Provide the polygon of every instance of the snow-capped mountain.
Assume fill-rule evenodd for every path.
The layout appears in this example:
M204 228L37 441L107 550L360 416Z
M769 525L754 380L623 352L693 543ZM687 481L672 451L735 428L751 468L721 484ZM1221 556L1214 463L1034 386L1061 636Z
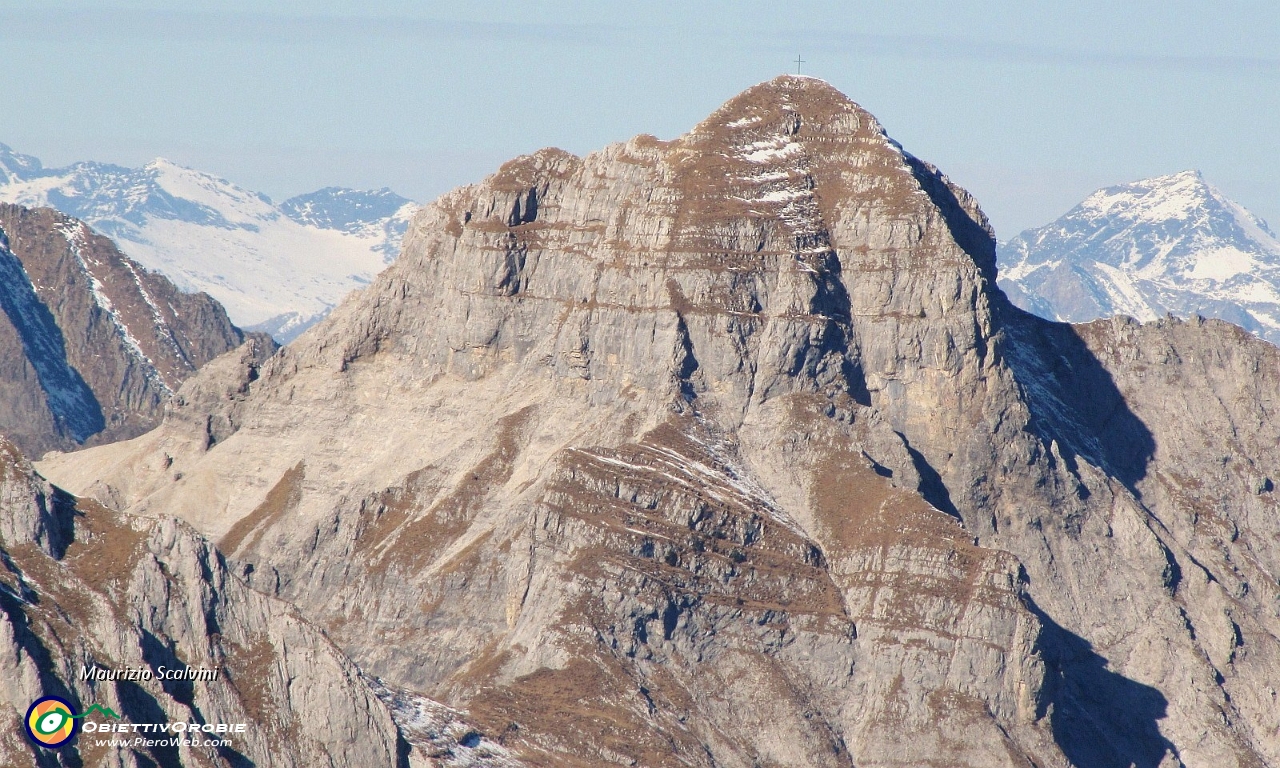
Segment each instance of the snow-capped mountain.
M215 176L158 159L139 169L85 161L63 168L45 169L39 160L0 145L0 201L32 206L48 206L77 217L114 239L130 257L170 278L184 290L207 292L224 305L233 321L246 329L267 331L281 341L290 340L325 314L353 289L364 285L396 256L409 219L418 205L385 189L371 192L329 188L278 203Z
M1056 222L1027 231L999 247L1000 285L1016 304L1045 317L1070 322L1082 322L1110 315L1128 315L1141 320L1152 320L1169 313L1184 317L1196 315L1225 319L1280 344L1280 241L1264 222L1205 181L1198 171L1188 171L1098 190Z

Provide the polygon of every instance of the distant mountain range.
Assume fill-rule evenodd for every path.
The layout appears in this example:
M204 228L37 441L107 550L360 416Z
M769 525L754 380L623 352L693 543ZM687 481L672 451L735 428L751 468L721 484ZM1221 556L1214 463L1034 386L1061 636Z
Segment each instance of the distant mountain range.
M158 159L139 169L94 162L79 162L63 168L45 168L41 161L0 144L0 202L52 207L83 220L115 241L132 259L167 276L184 290L207 292L222 303L237 326L268 332L285 343L324 315L350 291L366 284L398 254L401 239L418 204L388 190L361 191L331 187L276 203L263 194L250 191L217 177Z
M1280 241L1263 221L1204 180L1198 171L1188 171L1098 190L1058 220L1040 228L1029 230L1002 244L999 250L999 284L1017 305L1045 317L1068 322L1083 322L1105 316L1128 315L1145 322L1169 314L1220 318L1239 325L1272 342L1280 344Z

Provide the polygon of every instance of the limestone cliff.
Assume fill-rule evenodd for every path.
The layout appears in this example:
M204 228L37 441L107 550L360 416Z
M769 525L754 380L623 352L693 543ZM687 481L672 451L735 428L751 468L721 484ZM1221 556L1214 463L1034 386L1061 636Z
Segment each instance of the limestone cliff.
M470 713L487 734L535 765L864 766L1254 766L1280 763L1271 682L1279 675L1275 493L1280 351L1222 324L1062 326L1014 309L995 285L995 241L975 202L936 169L899 148L868 113L820 80L785 76L745 91L674 142L643 136L581 158L551 149L512 161L482 183L451 192L416 215L399 262L270 361L226 356L182 387L161 428L130 441L44 462L41 469L67 487L138 515L178 514L214 538L254 587L293 602L367 672Z
M343 655L285 604L252 591L227 572L223 558L189 527L173 519L146 521L115 513L91 502L79 502L40 480L6 442L3 451L3 510L0 551L6 569L0 579L0 711L6 724L0 740L0 763L7 765L269 765L294 766L407 765L408 753L390 714ZM73 744L55 752L30 745L19 723L30 702L49 694L59 695L84 711L93 703L108 708L130 723L246 723L247 733L230 736L231 747L108 746L105 736L81 732ZM80 671L97 666L106 669L219 670L218 680L83 681Z

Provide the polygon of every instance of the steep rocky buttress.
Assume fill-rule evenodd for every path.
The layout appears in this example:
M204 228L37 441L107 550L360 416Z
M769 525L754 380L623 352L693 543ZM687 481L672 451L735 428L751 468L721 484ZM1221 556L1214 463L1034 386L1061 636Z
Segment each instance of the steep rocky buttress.
M0 741L0 763L7 766L208 765L350 766L406 764L408 751L389 712L347 659L288 605L253 591L228 573L220 553L187 526L175 520L151 521L114 513L92 502L79 502L38 478L10 443L0 441L0 471L5 513L0 531L0 648L0 708L6 723ZM30 745L19 723L29 704L44 695L58 695L84 711L91 703L107 708L133 723L246 723L247 733L232 737L230 747L108 745L103 738L81 733L73 745L55 752ZM219 680L85 680L82 669L220 670Z
M1280 678L1276 490L1280 351L1221 323L1055 325L1016 310L996 287L993 235L970 195L890 140L873 117L821 80L785 76L747 90L673 142L642 136L581 158L550 149L511 161L484 182L449 193L416 215L399 262L270 361L225 356L184 385L160 428L133 440L43 462L40 469L63 486L133 515L179 515L213 538L253 587L294 603L368 673L466 712L486 733L532 765L758 766L1250 766L1279 764L1274 679Z

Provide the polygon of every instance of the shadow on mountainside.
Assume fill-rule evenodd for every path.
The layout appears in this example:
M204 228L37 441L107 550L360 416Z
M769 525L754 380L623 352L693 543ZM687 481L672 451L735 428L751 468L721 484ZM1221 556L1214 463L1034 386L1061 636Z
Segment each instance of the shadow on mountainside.
M941 171L933 165L908 154L904 156L918 184L942 215L954 241L966 251L992 286L996 285L996 244L993 233L983 219L975 219L974 215L967 211Z
M145 689L133 682L122 680L115 683L117 696L122 714L128 722L139 724L162 724L169 721L167 714L156 699ZM183 768L179 748L166 739L153 739L154 743L145 747L147 755L138 750L134 750L134 755L143 766L149 764L160 768Z
M1047 445L1054 441L1068 469L1075 473L1077 455L1120 481L1137 497L1136 484L1145 476L1156 445L1151 431L1130 409L1109 371L1087 346L1077 329L1067 324L1048 321L1017 308L996 285L995 241L985 223L966 212L955 192L933 167L912 158L908 160L921 186L941 211L955 241L969 253L987 279L993 321L1006 334L1005 361L1023 394L1031 416L1030 429ZM1176 749L1160 732L1157 722L1167 716L1168 701L1159 690L1129 679L1107 668L1108 662L1084 639L1056 623L1027 595L1027 605L1043 624L1037 647L1046 664L1046 681L1038 714L1048 716L1056 744L1076 768L1155 768Z
M1106 659L1094 652L1088 642L1057 624L1028 597L1028 606L1044 625L1037 646L1046 664L1046 682L1039 715L1048 714L1055 742L1076 768L1156 768L1169 753L1177 754L1174 746L1160 734L1157 722L1166 716L1168 701L1159 690L1132 680L1108 669Z
M953 239L968 253L988 281L988 294L994 319L1007 333L1011 342L1008 365L1026 396L1033 420L1032 427L1044 440L1057 440L1064 459L1071 462L1075 453L1118 478L1138 497L1136 483L1143 478L1156 444L1147 426L1130 411L1109 372L1086 345L1074 326L1042 319L1013 305L996 282L996 242L985 222L968 212L941 172L929 164L907 154L907 161L919 185L942 214Z
M27 361L35 373L45 394L47 405L59 428L79 443L106 427L105 416L96 397L79 372L69 362L64 335L49 307L41 300L21 262L6 248L7 240L0 229L0 308L19 336ZM22 362L6 361L4 366L17 368L11 375L21 374Z
M998 289L992 292L993 312L1009 338L1008 365L1025 396L1032 418L1031 428L1045 440L1056 439L1064 459L1070 464L1077 454L1122 482L1137 497L1141 497L1136 485L1145 475L1156 447L1151 431L1129 408L1108 370L1086 345L1075 326L1048 321L1017 308Z

